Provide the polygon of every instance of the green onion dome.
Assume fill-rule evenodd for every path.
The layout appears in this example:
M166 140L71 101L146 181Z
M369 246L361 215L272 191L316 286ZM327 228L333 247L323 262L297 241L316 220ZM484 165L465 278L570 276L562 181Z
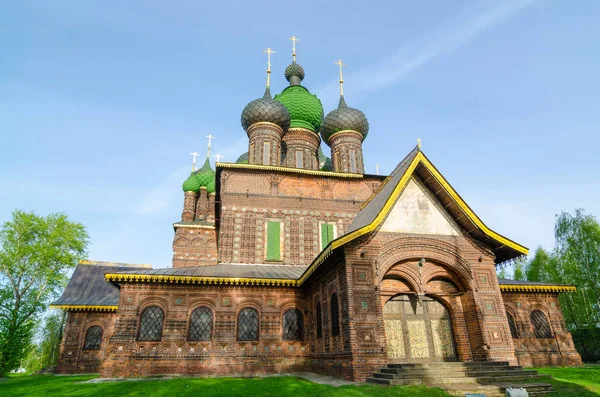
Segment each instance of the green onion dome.
M216 173L210 166L209 158L207 158L203 166L195 172L195 175L198 180L200 187L206 187L208 193L212 193L215 192L215 177Z
M324 154L321 147L320 146L318 152L319 170L322 171L331 171L333 170L332 163L331 159Z
M237 164L248 164L249 153L247 152L239 156L237 160L236 161Z
M188 178L186 179L182 185L182 188L184 192L198 192L200 188L200 184L195 174L192 172Z
M201 187L205 187L208 193L211 193L215 192L215 171L211 168L210 163L208 157L203 166L199 169L191 173L182 186L184 192L192 191L198 193Z
M291 117L290 128L300 127L308 129L316 133L319 129L323 118L323 107L320 100L316 96L312 94L304 87L299 84L304 77L304 71L300 65L293 63L286 69L286 77L291 84L279 94L275 96L275 100L281 102L289 111Z
M273 99L272 99L269 87L267 87L264 96L261 98L256 99L247 104L241 115L241 124L245 131L253 124L260 122L270 122L275 124L282 128L285 132L289 128L290 122L290 115L287 108L281 103Z
M369 126L368 120L363 112L357 109L348 107L346 104L343 96L341 96L338 108L330 112L323 121L320 132L322 139L329 144L329 138L335 133L344 130L350 130L355 131L361 134L364 140L368 134Z

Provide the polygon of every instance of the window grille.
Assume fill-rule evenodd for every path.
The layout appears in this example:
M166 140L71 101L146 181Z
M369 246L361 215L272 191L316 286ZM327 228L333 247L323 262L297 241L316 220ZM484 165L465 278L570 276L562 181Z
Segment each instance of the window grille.
M91 327L87 330L84 345L84 350L100 350L101 346L103 331L101 327L96 325Z
M316 308L316 322L317 334L317 338L322 338L322 313L321 304L322 303L318 302Z
M331 297L331 332L332 336L336 336L339 335L340 331L339 320L339 310L338 299L337 294L333 294Z
M351 173L355 173L357 172L356 159L356 152L353 150L351 150L349 154L350 170Z
M263 165L270 165L270 142L264 142L263 145Z
M281 245L280 230L280 222L272 221L267 222L267 252L266 259L270 261L277 261L281 260L280 243Z
M139 331L138 340L143 341L160 341L162 336L162 332L164 317L164 313L162 309L156 306L152 306L147 308L142 312Z
M283 318L283 340L303 340L303 318L300 310L296 309L290 309L285 312Z
M548 320L546 316L542 311L538 310L534 310L530 316L531 322L533 326L536 338L552 338L552 334Z
M238 315L238 325L237 339L240 341L255 341L259 339L259 324L258 313L256 309L250 308L244 308Z
M513 339L517 339L519 338L517 329L516 324L514 318L509 312L506 313L510 329L511 333Z
M213 320L212 311L207 307L200 307L195 309L192 313L190 317L189 329L189 333L188 340L193 341L208 341L212 339L212 326Z

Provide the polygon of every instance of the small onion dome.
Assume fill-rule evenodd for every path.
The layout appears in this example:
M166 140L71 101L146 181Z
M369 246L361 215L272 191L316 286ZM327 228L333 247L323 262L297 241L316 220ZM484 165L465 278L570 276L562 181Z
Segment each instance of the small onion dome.
M247 104L241 115L241 124L245 131L253 124L260 122L270 122L275 124L282 128L285 132L289 128L290 122L290 115L287 108L279 102L273 99L272 99L269 87L267 87L264 96L261 98L256 99Z
M200 184L196 176L193 171L182 185L182 188L184 192L198 192L200 188Z
M330 137L336 132L344 130L350 130L355 131L361 134L364 140L368 134L369 126L368 120L363 112L357 109L348 107L346 104L343 96L341 96L338 108L330 112L323 121L320 132L323 140L329 144Z
M212 193L215 192L215 175L216 175L215 171L211 168L210 163L208 157L204 164L201 168L194 172L195 176L197 179L200 187L206 187L208 193Z
M312 94L305 88L299 85L290 85L283 90L280 94L276 95L274 99L282 103L289 111L291 117L290 128L298 127L308 129L316 133L318 131L323 119L323 107L320 100L316 96Z
M332 163L331 159L324 154L321 147L320 146L318 152L319 170L324 171L331 171L333 170Z
M236 161L237 164L248 164L249 154L250 153L246 152L239 156L237 160Z
M285 70L285 76L286 80L292 84L297 84L299 85L302 80L303 80L305 76L305 72L302 66L294 62L288 66ZM292 77L297 77L298 79L297 81L293 81Z

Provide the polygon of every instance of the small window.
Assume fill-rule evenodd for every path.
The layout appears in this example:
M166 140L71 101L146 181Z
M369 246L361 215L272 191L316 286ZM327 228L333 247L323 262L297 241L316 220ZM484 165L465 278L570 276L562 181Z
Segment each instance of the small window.
M268 142L264 142L263 145L263 165L270 165L270 143Z
M162 332L164 317L164 313L162 309L156 306L152 306L147 308L142 312L138 337L138 341L160 341L162 336Z
M295 157L296 163L296 168L303 168L303 152L301 151L296 151L296 159Z
M280 261L281 259L280 244L281 246L280 231L280 222L272 221L267 222L267 248L266 259L269 261Z
M103 331L101 327L96 325L91 327L87 330L83 350L100 350L101 346Z
M189 330L188 340L193 341L208 341L212 339L212 325L213 321L212 312L208 307L200 307L195 309L192 313L190 317Z
M349 153L350 171L352 173L356 173L357 171L356 156L356 152L353 150L352 149Z
M283 318L283 340L303 340L303 320L302 313L297 309L290 309L285 312Z
M259 338L259 322L258 313L256 309L250 308L244 308L238 315L238 321L237 328L238 326L237 339L239 341L257 341Z
M317 334L317 338L322 338L322 313L321 304L319 301L316 306L316 324Z
M552 334L548 320L546 316L542 311L538 310L534 310L530 316L531 322L533 326L536 338L552 338Z
M511 333L513 339L517 339L519 338L517 329L516 324L514 318L510 313L506 312L506 314L508 321Z
M330 223L322 223L320 233L321 231L321 250L322 250L335 238L334 233L334 225Z
M339 318L339 310L338 299L337 294L334 293L331 297L331 332L332 336L336 336L339 335L340 331Z

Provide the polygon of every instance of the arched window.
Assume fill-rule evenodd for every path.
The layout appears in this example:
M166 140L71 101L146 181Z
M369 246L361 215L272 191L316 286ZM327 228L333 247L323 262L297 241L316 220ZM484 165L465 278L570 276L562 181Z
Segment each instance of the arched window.
M337 294L333 293L331 297L331 332L332 336L336 336L339 335L340 331L339 320L339 310L338 299Z
M164 317L164 312L159 306L151 306L143 310L141 315L140 326L138 336L138 341L160 341L162 336L162 332Z
M87 329L83 350L100 350L101 346L103 331L101 327L97 325L91 327Z
M321 304L322 303L318 302L316 308L316 324L317 334L317 338L322 338L322 313Z
M517 339L519 338L517 329L516 324L514 318L510 313L506 312L506 314L508 321L511 333L513 339Z
M237 340L242 341L255 341L259 340L259 319L257 310L252 308L245 308L238 313L237 329Z
M290 309L285 312L283 316L283 340L303 340L303 317L301 311L297 309Z
M188 341L207 341L212 339L212 328L213 318L211 309L207 307L197 307L192 313L190 317L189 326Z
M548 320L546 316L542 311L538 310L532 311L530 316L531 322L533 326L536 338L552 338L552 334Z

